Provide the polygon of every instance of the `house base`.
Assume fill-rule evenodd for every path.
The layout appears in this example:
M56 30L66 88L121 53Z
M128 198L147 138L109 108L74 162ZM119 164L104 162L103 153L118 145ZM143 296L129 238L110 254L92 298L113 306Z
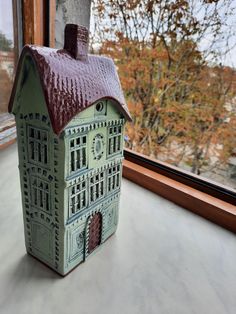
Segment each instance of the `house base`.
M31 257L32 257L48 268L56 273L62 278L66 277L68 275L81 264L85 262L88 258L96 253L107 240L108 240L115 234L116 230L107 238L107 239L98 246L95 250L91 252L89 256L85 257L87 258L77 264L76 266L71 269L66 273L64 274L60 272L56 269L54 268L50 265L43 261L39 257L35 255L31 252L27 251L25 252Z

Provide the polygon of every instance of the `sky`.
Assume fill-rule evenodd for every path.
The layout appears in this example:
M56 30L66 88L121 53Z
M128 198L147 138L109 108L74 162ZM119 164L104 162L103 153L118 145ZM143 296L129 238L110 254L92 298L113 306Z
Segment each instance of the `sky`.
M226 39L222 38L222 42L217 42L214 48L218 48L220 53L224 54L230 46L230 51L225 54L222 63L229 66L236 68L236 20L235 16L236 0L230 0L232 1L224 0L219 0L218 5L218 11L219 15L222 19L223 23L227 23L227 27L225 24L221 29L222 31L222 37L226 38L229 36L228 45L229 47L226 47ZM208 34L200 43L199 48L203 50L211 45L213 38L211 34ZM198 18L203 18L202 14L204 14L204 7L203 12L199 11ZM227 5L229 5L229 10L227 16L227 22L225 22L226 15L227 9ZM230 34L228 33L230 28L231 28Z
M236 20L236 16L232 15L234 16L228 16L228 23L235 26L233 29L234 29L235 34L231 39L229 43L229 44L232 49L223 57L225 58L221 60L222 64L228 66L236 68ZM211 34L207 34L202 40L199 45L199 50L204 51L211 44L212 38ZM90 29L91 33L93 33L94 29L94 18L92 8L91 8ZM225 53L226 49L225 45L221 43L217 43L220 52ZM223 8L223 11L219 11L221 16L223 16L224 6L225 8L224 0L219 0L219 3L221 3L221 8ZM236 8L236 0L232 0L231 6ZM198 13L198 17L203 18L203 11L202 13L201 10ZM106 19L105 21L104 19L103 24L106 24ZM225 33L225 34L227 38L227 33ZM110 22L108 21L107 21L108 24Z
M8 39L14 40L13 39L13 25L12 6L12 1L10 0L0 0L0 31L2 31Z

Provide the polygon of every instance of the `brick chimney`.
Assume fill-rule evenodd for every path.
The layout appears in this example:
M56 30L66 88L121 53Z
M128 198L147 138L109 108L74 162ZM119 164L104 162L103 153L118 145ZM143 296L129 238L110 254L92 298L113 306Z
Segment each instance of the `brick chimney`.
M86 27L74 24L68 24L65 26L64 45L64 49L68 51L74 59L84 61L86 61L88 56L89 31Z

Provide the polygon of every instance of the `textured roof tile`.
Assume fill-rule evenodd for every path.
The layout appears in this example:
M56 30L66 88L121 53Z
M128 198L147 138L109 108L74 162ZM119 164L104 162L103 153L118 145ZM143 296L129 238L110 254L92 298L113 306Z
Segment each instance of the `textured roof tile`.
M77 60L72 57L68 51L64 49L58 50L50 48L28 45L23 48L18 66L17 73L9 105L9 111L11 112L16 90L16 85L25 55L28 54L33 58L38 71L51 121L54 132L58 134L62 131L73 117L90 106L97 101L104 98L116 99L118 108L128 120L132 120L127 108L115 66L111 59L103 56L88 55L87 60Z

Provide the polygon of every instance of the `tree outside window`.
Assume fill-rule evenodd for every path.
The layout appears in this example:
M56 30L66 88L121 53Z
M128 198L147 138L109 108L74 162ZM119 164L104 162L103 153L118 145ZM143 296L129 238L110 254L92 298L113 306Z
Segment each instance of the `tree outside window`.
M236 5L234 1L219 1L215 0L187 1L181 0L175 1L129 0L94 0L91 24L92 33L91 40L92 52L104 54L112 57L117 65L121 82L133 121L126 128L126 147L157 159L188 170L193 173L207 177L232 187L236 188L236 82L235 57L236 53L235 20L235 9Z

